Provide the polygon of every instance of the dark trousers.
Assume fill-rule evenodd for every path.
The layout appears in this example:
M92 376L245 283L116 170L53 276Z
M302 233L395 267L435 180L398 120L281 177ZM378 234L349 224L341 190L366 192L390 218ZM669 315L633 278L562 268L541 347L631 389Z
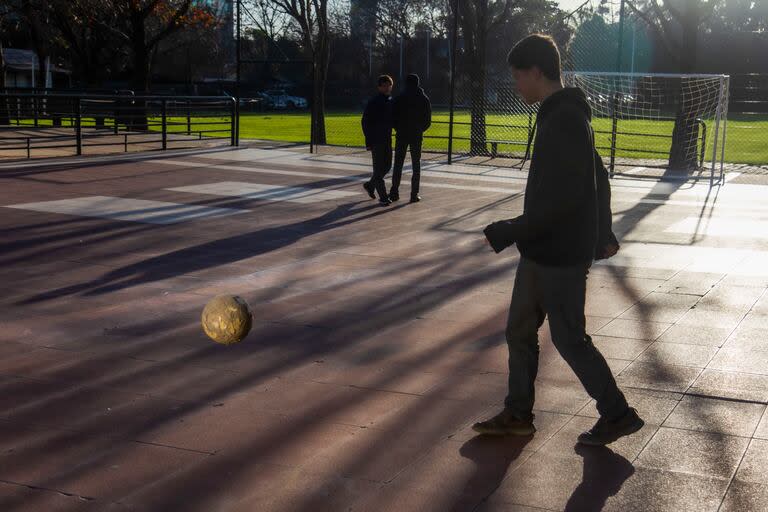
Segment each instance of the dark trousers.
M537 331L547 316L549 322L553 344L575 373L590 396L596 400L598 412L603 416L611 418L623 414L628 406L625 397L618 387L607 363L585 331L585 309L586 282L589 265L554 267L540 265L522 257L516 274L506 331L506 335L509 351L509 390L504 404L520 419L527 419L531 416L535 397L534 382L537 374L539 350Z
M396 138L394 168L393 167L392 188L391 190L394 194L399 195L399 187L401 180L403 167L407 151L410 146L410 151L412 166L411 193L411 197L418 195L420 178L420 163L422 144L422 136L405 137L397 136Z
M384 178L389 171L392 165L392 151L391 140L387 142L371 146L371 150L373 166L373 173L370 182L375 188L379 196L379 200L385 200L388 196L385 185Z

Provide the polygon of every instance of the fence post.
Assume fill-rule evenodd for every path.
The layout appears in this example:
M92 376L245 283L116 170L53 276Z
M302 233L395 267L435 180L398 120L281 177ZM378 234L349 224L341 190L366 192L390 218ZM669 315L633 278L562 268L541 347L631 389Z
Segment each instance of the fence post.
M530 138L533 126L533 112L529 107L528 110L528 133L527 133L529 140Z
M77 97L75 100L75 120L76 142L76 153L78 156L82 154L82 130L81 107L81 98Z
M232 98L231 105L231 123L230 130L231 140L230 145L234 147L238 144L236 144L236 123L237 121L236 100Z
M118 119L119 105L119 98L118 98L114 100L114 106L115 106L113 114L114 114L114 125L113 130L115 135L117 135L119 131L119 123Z
M725 81L725 76L721 75L720 79L718 97L715 118L714 141L712 155L712 166L710 176L710 187L714 186L714 176L717 160L717 142L719 133L720 123L722 118ZM722 164L721 167L721 174L720 178L722 181ZM721 159L724 157L721 154ZM725 148L723 145L723 152ZM727 109L727 102L726 107Z
M623 42L624 22L625 0L621 0L620 5L619 19L618 42L617 60L616 67L616 72L619 73L621 72L622 64Z
M619 104L619 93L614 91L613 104L611 113L612 119L612 130L611 141L609 173L609 177L613 177L615 173L615 160L616 150L617 130L618 116L617 112Z
M705 122L701 118L697 118L696 121L701 127L701 145L699 161L699 167L702 168L703 166L705 155L707 139L707 126Z
M32 98L32 104L34 120L34 127L38 127L39 123L38 104L39 106L37 94L36 96L36 93Z
M316 105L319 94L316 94L317 90L317 83L316 85L317 75L315 61L313 56L312 65L311 103L310 118L310 154L314 153L314 144L316 139L317 115L317 105Z
M187 110L186 114L187 126L187 135L191 135L191 100L187 100Z
M165 150L167 149L167 100L163 99L161 102L161 112L162 134L162 149Z
M451 42L451 46L449 52L451 58L450 65L450 88L449 111L449 124L448 147L448 164L452 164L453 129L455 90L456 49L457 43L459 9L460 1L454 0L453 5L453 22Z
M235 96L235 117L236 121L235 130L235 146L239 146L240 136L240 114L239 112L240 106L241 63L241 6L242 0L235 0L236 4L236 65Z

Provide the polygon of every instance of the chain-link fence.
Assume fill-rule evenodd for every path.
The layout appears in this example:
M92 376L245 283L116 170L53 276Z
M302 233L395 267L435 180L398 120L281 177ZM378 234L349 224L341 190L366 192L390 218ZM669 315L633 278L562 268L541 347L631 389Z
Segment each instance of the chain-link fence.
M251 59L247 54L240 65L239 104L239 139L275 140L283 142L308 143L312 138L312 108L313 85L315 81L314 71L311 62L297 60ZM235 95L235 82L229 82L221 85L231 94Z
M551 34L560 48L566 76L620 72L626 75L618 82L609 80L567 83L585 88L595 113L599 149L615 171L657 175L672 167L682 167L688 171L708 169L724 155L726 163L768 164L768 86L766 75L734 76L728 87L720 89L720 78L652 78L659 51L652 29L628 10L620 17L620 0L589 0L573 12L563 13L540 22L520 25L516 30L489 28L484 45L477 47L475 34L469 34L464 23L458 23L454 45L451 15L442 34L421 29L399 38L376 31L376 27L358 27L332 45L324 102L324 137L314 138L327 150L363 151L364 141L360 121L367 100L376 93L376 78L383 73L395 78L394 96L402 92L406 74L417 73L433 105L432 125L424 135L424 156L514 166L522 159L534 125L537 106L527 106L517 94L504 56L515 41L532 31ZM262 102L256 107L265 111L250 116L246 112L241 123L241 137L309 143L310 108ZM261 72L261 90L283 80L285 89L311 91L311 72L290 73L285 69L271 68L270 73ZM653 115L637 116L643 102L656 105ZM692 102L705 105L696 117L688 115L697 110L684 108ZM725 150L713 155L716 125L718 145L725 139ZM730 92L730 103L721 104ZM311 93L302 95L311 103Z
M730 99L728 110L728 135L726 149L726 161L768 167L768 109L768 74L747 74L731 76Z

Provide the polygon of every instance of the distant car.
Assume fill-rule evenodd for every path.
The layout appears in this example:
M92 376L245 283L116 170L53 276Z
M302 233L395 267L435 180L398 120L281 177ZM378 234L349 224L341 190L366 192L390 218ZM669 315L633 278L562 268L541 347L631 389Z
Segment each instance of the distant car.
M262 97L258 97L248 98L242 97L244 98L240 98L240 108L247 110L261 110L264 106L265 101Z
M304 98L296 96L288 95L285 90L274 89L266 91L261 94L265 102L265 106L276 109L286 109L307 108L308 104L307 100Z

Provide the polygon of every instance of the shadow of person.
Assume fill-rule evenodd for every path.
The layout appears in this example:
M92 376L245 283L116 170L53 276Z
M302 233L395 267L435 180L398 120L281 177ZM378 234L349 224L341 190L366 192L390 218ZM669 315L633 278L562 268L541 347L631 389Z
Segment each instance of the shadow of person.
M618 493L624 483L635 471L634 466L625 458L606 447L576 445L575 450L584 460L582 481L570 497L565 508L565 512L596 512L602 510L608 498Z
M475 464L474 471L467 479L461 495L484 499L495 491L508 474L511 466L522 454L526 445L532 440L533 436L520 437L516 436L507 436L503 437L480 435L471 439L462 445L459 452L462 457L472 460Z
M364 204L359 201L355 203L341 204L317 217L301 220L293 223L267 227L262 229L204 242L197 245L187 246L115 269L94 280L43 292L18 302L20 306L77 294L91 296L158 281L233 263L291 246L306 237L374 218L392 210Z

